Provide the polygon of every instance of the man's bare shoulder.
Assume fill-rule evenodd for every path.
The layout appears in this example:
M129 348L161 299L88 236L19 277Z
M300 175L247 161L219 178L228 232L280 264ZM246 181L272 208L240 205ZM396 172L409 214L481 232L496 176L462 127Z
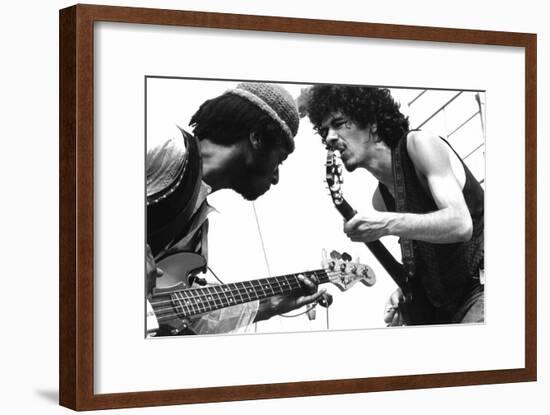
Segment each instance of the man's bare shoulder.
M428 131L418 130L409 132L407 136L407 149L409 152L414 151L412 152L424 151L433 146L441 148L443 143L439 137L433 133Z
M419 172L427 175L430 171L444 169L450 167L448 151L443 141L436 135L432 133L423 131L411 131L407 137L407 151L413 163Z

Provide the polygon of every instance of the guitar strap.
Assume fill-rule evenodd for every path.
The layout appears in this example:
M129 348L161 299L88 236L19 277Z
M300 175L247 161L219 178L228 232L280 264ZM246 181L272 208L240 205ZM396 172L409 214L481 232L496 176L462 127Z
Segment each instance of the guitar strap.
M392 166L395 189L395 194L396 212L406 212L406 196L405 181L403 173L402 158L399 145L396 145L392 152ZM400 244L402 255L402 260L407 276L407 283L414 277L416 270L414 259L414 249L412 240L404 238L400 238Z

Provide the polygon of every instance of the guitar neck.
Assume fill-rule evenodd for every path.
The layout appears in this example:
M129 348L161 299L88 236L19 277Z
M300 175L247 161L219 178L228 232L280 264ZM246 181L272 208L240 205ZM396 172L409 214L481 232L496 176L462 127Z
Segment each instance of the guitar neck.
M403 290L407 290L407 278L405 270L402 264L398 262L382 243L380 240L364 243L380 263L397 285Z
M320 284L330 282L326 269L316 270L261 279L196 288L176 289L171 292L164 292L158 296L153 296L151 303L159 320L162 321L163 316L173 316L174 312L181 318L187 318L235 305L263 299L278 295L295 293L303 290L302 285L298 277L299 273L309 277L315 276Z
M375 257L398 286L403 290L407 288L407 278L405 270L402 264L398 262L382 243L380 240L365 243L368 248ZM348 221L357 213L346 200L342 198L341 203L335 205L336 208L347 221Z

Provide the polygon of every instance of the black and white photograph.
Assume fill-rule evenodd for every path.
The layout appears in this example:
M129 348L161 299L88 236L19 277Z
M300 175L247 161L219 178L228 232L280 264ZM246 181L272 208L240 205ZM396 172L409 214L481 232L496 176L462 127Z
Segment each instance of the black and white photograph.
M147 75L145 79L145 170L146 240L144 246L145 336L150 339L169 336L279 333L407 327L412 326L485 323L484 226L485 159L485 91L366 85L289 83L275 81L206 79Z

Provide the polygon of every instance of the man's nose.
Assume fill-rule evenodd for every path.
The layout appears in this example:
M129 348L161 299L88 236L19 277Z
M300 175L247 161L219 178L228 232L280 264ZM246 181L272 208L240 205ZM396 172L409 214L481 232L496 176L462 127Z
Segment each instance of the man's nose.
M327 145L331 147L334 147L336 144L339 138L335 131L333 129L329 129L325 140Z

